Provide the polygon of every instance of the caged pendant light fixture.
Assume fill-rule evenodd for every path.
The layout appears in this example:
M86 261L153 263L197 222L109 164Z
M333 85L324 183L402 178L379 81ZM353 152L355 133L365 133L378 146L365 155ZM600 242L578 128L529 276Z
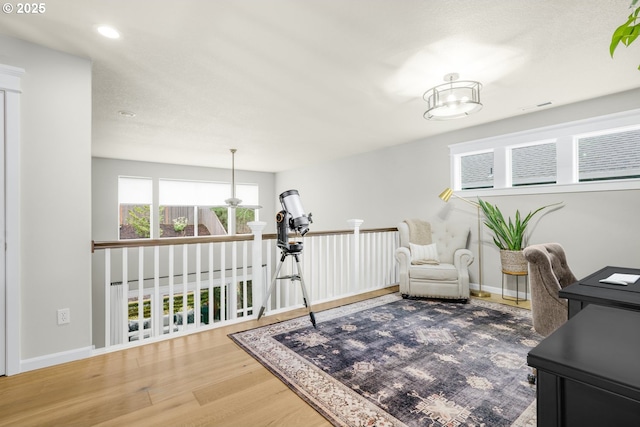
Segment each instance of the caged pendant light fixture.
M456 73L451 73L444 76L444 79L447 83L436 86L430 89L424 93L423 98L428 104L428 109L423 115L426 120L447 120L465 117L480 110L483 106L480 100L480 91L482 87L481 83L474 81L458 81L459 75Z

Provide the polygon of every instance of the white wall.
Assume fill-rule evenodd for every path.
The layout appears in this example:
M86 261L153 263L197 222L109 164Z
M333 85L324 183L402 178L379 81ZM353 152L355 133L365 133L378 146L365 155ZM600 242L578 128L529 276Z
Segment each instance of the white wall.
M306 210L314 213L313 231L345 229L348 218L359 218L364 220L363 228L391 227L406 218L419 218L442 219L468 222L472 231L470 249L477 254L477 216L474 208L462 202L453 200L445 205L437 196L445 188L450 186L450 166L448 145L467 141L640 108L640 89L538 112L429 138L310 167L278 173L276 180L276 194L291 187L299 190ZM525 212L556 201L565 201L565 207L534 220L530 243L559 242L565 246L571 267L579 278L607 265L640 267L640 223L637 218L640 207L640 190L608 192L488 197L488 201L498 204L504 212L514 213L517 208ZM488 230L484 227L482 234L484 258L484 285L501 288L499 253L493 244ZM472 281L477 282L477 261L472 267ZM425 126L433 125L425 121Z
M23 371L48 364L43 358L64 353L66 358L73 358L75 352L86 353L91 343L90 247L91 233L91 61L0 35L0 63L23 68L21 107L21 175L20 179L21 215L21 254L20 356ZM57 311L61 308L70 308L71 324L57 326Z

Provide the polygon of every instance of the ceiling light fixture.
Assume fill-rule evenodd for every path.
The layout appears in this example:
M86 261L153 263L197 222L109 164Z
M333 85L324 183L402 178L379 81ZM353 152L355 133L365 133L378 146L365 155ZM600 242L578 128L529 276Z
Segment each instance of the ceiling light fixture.
M239 208L254 209L252 210L263 208L259 205L241 205L242 202L243 201L236 197L235 171L235 154L238 149L230 149L232 156L232 172L231 193L231 197L225 200L227 207L234 208Z
M428 109L423 115L425 119L432 120L447 120L465 117L475 112L480 110L483 106L480 100L480 92L482 85L476 81L458 81L459 75L456 73L451 73L444 76L444 79L447 83L436 86L430 89L424 93L423 98L428 104Z
M114 28L106 25L101 25L96 28L96 29L99 33L105 37L112 39L117 39L120 37L120 33Z

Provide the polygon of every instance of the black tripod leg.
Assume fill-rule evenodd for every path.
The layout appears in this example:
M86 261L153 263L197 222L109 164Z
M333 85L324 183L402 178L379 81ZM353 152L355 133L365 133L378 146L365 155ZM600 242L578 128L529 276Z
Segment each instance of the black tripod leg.
M312 325L317 329L316 323L315 316L311 309L311 304L307 292L306 285L305 285L300 266L299 258L297 254L294 255L295 259L297 268L297 275L300 281L303 295L304 304L309 310L309 314Z

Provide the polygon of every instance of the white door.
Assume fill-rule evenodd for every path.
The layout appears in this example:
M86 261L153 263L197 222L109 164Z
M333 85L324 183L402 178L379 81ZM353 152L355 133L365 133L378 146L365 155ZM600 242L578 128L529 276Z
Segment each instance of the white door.
M0 375L6 375L6 315L7 311L5 277L5 253L5 199L4 195L5 181L5 172L4 168L5 162L5 122L5 92L0 90L0 249L1 247L0 256Z

